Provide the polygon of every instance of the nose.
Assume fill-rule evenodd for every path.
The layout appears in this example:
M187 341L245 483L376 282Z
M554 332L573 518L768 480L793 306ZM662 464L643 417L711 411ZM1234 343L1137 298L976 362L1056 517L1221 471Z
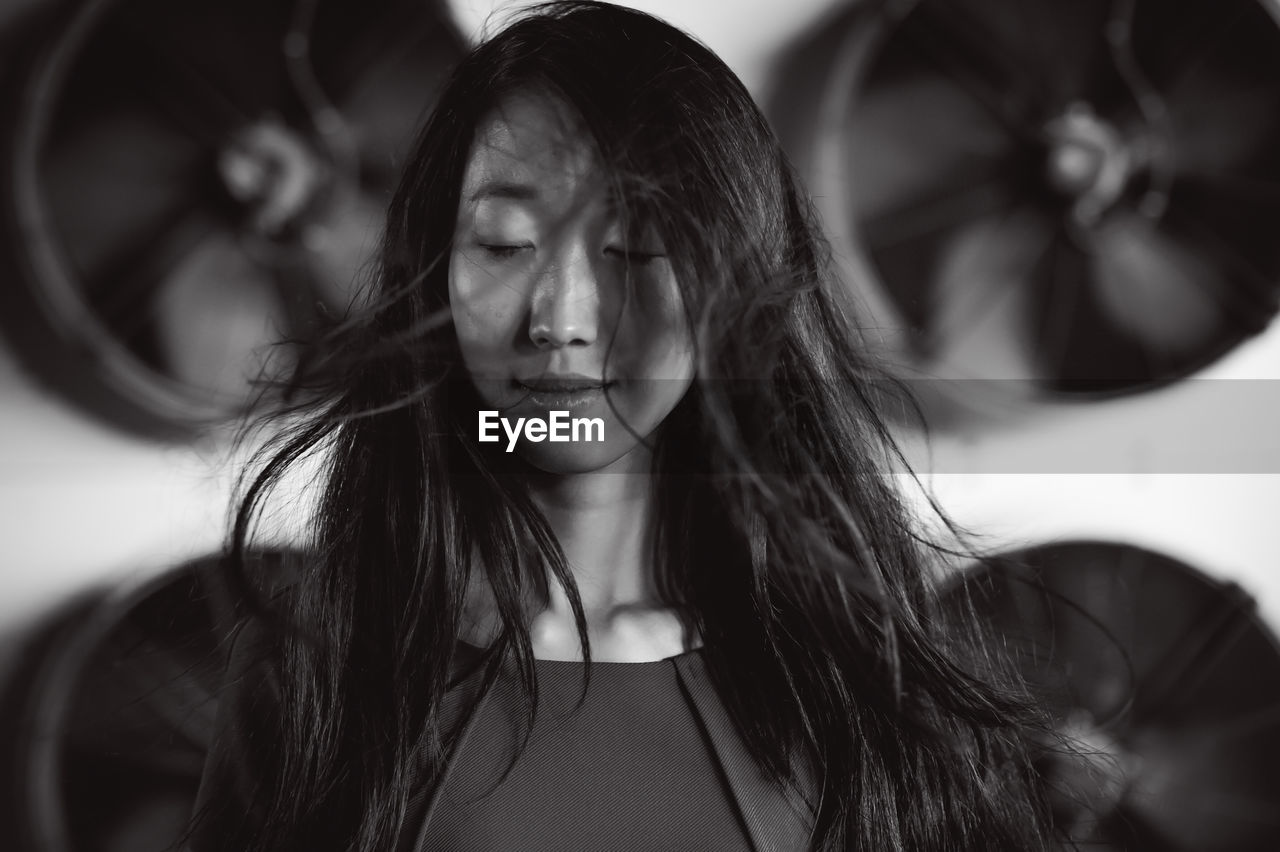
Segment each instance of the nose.
M540 277L534 291L530 312L529 337L539 349L552 349L571 346L588 346L595 343L599 332L600 288L596 269L585 252L576 252L571 256L550 264Z

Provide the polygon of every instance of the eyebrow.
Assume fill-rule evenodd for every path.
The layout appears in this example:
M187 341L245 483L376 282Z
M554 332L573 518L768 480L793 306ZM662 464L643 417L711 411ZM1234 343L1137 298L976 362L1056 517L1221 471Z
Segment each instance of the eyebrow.
M536 200L539 196L539 190L533 185L505 180L489 180L481 183L467 198L471 204L485 198L500 198L518 200Z

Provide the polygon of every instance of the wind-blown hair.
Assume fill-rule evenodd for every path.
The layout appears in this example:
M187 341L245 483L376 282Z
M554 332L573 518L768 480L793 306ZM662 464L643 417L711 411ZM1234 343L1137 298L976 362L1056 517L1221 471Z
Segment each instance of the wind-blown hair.
M326 344L324 381L309 379L319 404L285 432L250 478L235 521L234 553L245 553L271 490L292 467L318 454L325 463L308 558L290 593L272 663L274 703L253 732L253 811L219 823L212 849L392 849L410 798L415 763L433 784L443 763L441 709L468 590L481 571L497 602L503 629L492 650L516 661L531 710L537 694L526 603L553 581L566 587L587 654L585 619L570 570L549 526L503 457L474 441L475 407L448 312L448 264L465 168L477 128L504 96L530 91L552 94L580 117L627 212L655 230L674 269L695 338L697 378L656 437L658 589L701 635L710 677L749 749L780 784L812 771L821 792L813 848L871 850L1032 850L1046 844L1025 741L1029 714L1018 693L990 681L941 622L930 550L888 473L903 468L876 408L878 374L865 350L805 198L763 116L734 74L703 45L649 15L588 1L542 5L474 49L452 73L413 151L387 215L374 292Z

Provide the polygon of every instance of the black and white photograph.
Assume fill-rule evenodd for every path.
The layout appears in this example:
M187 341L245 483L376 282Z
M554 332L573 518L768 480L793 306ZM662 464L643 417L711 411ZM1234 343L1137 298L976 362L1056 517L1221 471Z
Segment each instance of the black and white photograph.
M36 852L1276 852L1280 828L1280 0L0 0L0 849Z

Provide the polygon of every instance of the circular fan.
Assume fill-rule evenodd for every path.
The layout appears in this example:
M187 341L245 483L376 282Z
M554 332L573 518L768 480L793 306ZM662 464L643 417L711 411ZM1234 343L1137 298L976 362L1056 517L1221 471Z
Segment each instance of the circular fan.
M18 279L3 293L8 330L33 371L101 416L153 435L183 435L241 410L254 392L254 379L273 376L306 349L271 346L279 340L307 341L349 305L358 276L372 254L383 209L413 134L445 69L461 53L461 41L437 4L415 0L199 0L178 4L155 0L93 0L75 3L28 39L34 52L12 85L7 160L7 253Z
M17 711L18 752L10 764L17 771L12 799L27 848L42 852L160 850L177 839L190 815L212 729L213 699L221 676L215 624L228 625L231 607L210 595L202 573L214 568L213 564L190 566L172 576L88 600L56 620L24 655L30 671L8 690L9 713Z
M21 671L6 684L3 706L5 726L13 737L4 756L8 773L0 807L15 809L9 831L18 833L17 848L38 852L159 852L173 847L190 819L213 730L217 699L229 650L226 640L244 607L229 588L218 557L193 561L145 582L86 596L47 623L23 650ZM297 560L287 552L270 552L257 557L270 572L287 577Z
M1142 390L1188 375L1264 328L1280 306L1280 242L1274 238L1280 211L1280 25L1274 0L1195 0L1174 4L1148 0L888 0L857 5L813 42L801 45L782 75L775 117L810 184L831 235L875 321L912 376L1003 381L1016 394L1078 399ZM807 107L792 91L820 91Z
M1062 731L1076 746L1046 766L1058 796L1058 816L1080 848L1137 852L1263 852L1274 849L1280 821L1280 644L1258 616L1251 598L1234 584L1218 582L1175 560L1131 546L1080 542L1047 546L1004 557L962 576L951 600L970 603L1050 707Z

